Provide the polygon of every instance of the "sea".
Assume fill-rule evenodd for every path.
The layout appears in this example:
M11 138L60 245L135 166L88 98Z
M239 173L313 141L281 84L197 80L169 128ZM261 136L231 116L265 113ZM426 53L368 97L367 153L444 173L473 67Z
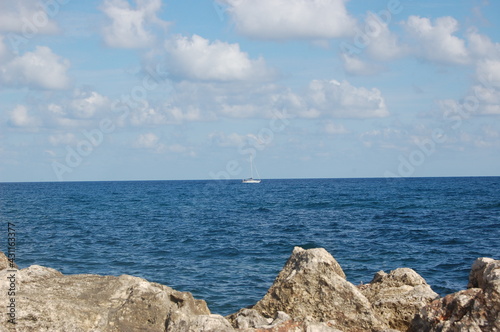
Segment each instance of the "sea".
M16 262L21 269L34 264L55 268L65 274L133 275L169 286L177 290L190 292L197 298L204 299L213 313L225 315L254 304L264 296L296 245L305 248L324 248L336 258L352 284L369 283L377 271L408 267L418 272L439 295L445 295L466 288L471 265L478 256L500 259L500 177L461 177L456 178L280 179L264 180L259 184L246 184L231 180L21 183L0 183L0 218L5 239L0 241L0 250L7 251L7 224L14 224L16 241Z

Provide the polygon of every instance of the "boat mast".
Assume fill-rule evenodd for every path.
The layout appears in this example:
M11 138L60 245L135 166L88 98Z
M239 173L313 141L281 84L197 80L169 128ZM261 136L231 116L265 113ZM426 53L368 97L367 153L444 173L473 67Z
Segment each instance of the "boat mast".
M251 171L251 179L253 179L253 159L251 154L250 156Z

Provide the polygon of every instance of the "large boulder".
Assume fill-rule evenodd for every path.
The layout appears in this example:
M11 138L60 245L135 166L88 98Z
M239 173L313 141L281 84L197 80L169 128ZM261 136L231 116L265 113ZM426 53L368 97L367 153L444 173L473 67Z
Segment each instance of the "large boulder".
M500 261L486 258L479 258L473 264L469 278L469 289L448 295L441 299L434 301L420 310L419 314L414 318L409 329L410 332L425 331L435 332L462 331L473 331L496 332L500 331Z
M420 309L439 296L437 295L420 275L413 270L408 268L400 268L392 271L388 274L382 271L377 273L369 284L358 287L363 294L370 302L377 316L391 328L397 330L406 331L415 315L419 312Z
M365 330L382 330L386 327L376 316L369 301L357 288L345 279L345 275L340 266L332 256L324 249L313 249L305 250L299 247L295 247L292 254L266 294L253 308L265 317L274 317L278 311L287 312L295 321L312 322L328 322L329 328L341 330L345 332Z
M176 291L169 287L147 281L141 278L124 275L119 277L91 275L64 275L53 269L35 265L15 272L16 295L8 298L6 289L9 285L9 274L7 270L0 271L0 303L7 304L11 298L15 298L17 331L48 331L52 332L61 331L165 331L168 325L176 326L176 317L211 315L204 301L194 299L190 293ZM0 326L5 330L15 327L7 320L8 315L2 315Z

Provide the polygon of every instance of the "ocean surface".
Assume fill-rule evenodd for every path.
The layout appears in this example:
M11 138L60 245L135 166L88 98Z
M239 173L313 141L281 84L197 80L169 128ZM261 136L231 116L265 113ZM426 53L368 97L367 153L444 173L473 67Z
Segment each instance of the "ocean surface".
M470 266L476 258L485 256L500 259L500 177L476 177L470 178L350 179L319 179L263 180L261 184L243 184L238 181L171 181L40 183L0 183L0 214L5 240L0 241L0 250L7 251L7 222L15 223L17 242L17 263L22 268L35 264L52 267L66 274L90 273L108 275L129 274L164 284L206 300L212 312L225 315L256 302L264 295L296 245L306 248L323 247L333 255L345 271L348 280L356 284L369 282L377 271L408 267L421 274L438 294L443 295L466 288Z

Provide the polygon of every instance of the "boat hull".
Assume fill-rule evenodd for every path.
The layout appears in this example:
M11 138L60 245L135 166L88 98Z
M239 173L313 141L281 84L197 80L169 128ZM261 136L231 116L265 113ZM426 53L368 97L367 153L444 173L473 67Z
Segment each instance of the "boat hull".
M262 180L258 180L250 178L251 179L244 179L243 178L242 183L260 183L261 181Z

